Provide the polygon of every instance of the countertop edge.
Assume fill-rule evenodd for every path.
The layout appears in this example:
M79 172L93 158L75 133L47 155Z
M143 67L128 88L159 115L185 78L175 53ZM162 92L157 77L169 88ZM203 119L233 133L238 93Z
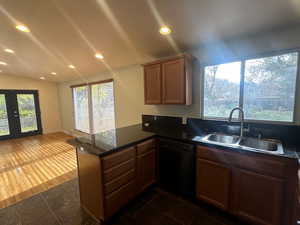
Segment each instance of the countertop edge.
M148 137L139 139L139 140L111 149L111 150L99 153L96 153L96 150L100 148L92 146L90 145L91 144L78 142L75 138L67 140L68 143L76 147L80 147L81 146L89 149L88 153L96 155L99 157L103 157L123 150L124 149L140 143L147 140L154 138L163 138L185 142L197 145L206 146L214 148L222 148L222 150L231 151L232 151L244 154L244 153L257 154L255 155L261 154L267 156L272 156L281 158L296 159L300 161L299 155L300 155L297 151L289 151L292 154L288 155L279 155L262 152L255 151L251 151L237 148L233 148L229 146L221 146L216 144L210 143L201 142L199 139L198 141L187 139L181 138L177 138L166 136L159 134L153 134ZM286 148L287 147L283 146L284 150L284 151L288 151Z

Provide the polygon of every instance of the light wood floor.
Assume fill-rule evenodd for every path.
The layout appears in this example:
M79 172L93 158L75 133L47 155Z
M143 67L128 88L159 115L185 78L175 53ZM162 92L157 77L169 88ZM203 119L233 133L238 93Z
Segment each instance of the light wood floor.
M52 187L77 177L77 169L75 149L65 141L72 137L62 133L55 133L53 134L41 135L17 139L2 141L0 141L0 208L3 208L36 194L47 190Z

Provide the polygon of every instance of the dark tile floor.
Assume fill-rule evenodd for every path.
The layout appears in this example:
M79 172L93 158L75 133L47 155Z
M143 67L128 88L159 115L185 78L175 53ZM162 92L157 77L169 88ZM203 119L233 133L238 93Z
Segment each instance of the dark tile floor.
M244 225L234 218L210 206L200 203L193 202L155 188L152 188L143 194L127 206L106 224L109 225ZM56 187L48 191L34 196L15 205L0 210L0 224L3 225L97 225L98 223L84 213L80 207L78 185L78 180L74 179Z

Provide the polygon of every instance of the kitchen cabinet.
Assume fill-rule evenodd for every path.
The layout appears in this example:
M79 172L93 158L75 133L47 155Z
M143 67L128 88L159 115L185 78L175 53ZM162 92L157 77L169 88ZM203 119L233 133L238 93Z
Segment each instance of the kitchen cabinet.
M145 100L145 104L175 104L188 105L192 104L192 57L189 55L185 55L165 60L161 60L144 65L144 78Z
M137 191L140 192L144 191L146 188L153 184L156 180L156 176L157 172L156 167L157 162L156 157L155 140L150 140L141 144L137 145L137 155L138 153L137 160Z
M231 170L226 166L219 163L207 160L199 159L198 157L197 162L197 169L196 174L197 178L196 191L198 199L200 199L210 203L224 210L228 210L229 202L229 194L231 178Z
M286 224L293 225L296 217L294 210L296 205L296 189L294 186L297 182L291 175L297 171L297 165L286 159L280 157L232 152L224 150L201 146L197 146L197 153L196 195L199 200L205 201L237 216L252 224L261 225L277 225Z
M156 165L156 154L154 149L152 150L139 156L138 157L137 165L138 171L138 175L137 173L138 179L138 186L139 192L141 192L151 185L156 181L156 169L155 171Z
M85 152L84 147L76 147L78 166L79 186L81 203L82 207L90 214L92 215L100 221L106 221L131 200L156 181L156 151L155 140L152 139L139 144L109 155L102 157Z
M161 92L162 87L161 82L161 64L152 64L154 65L145 66L144 69L144 85L145 91L144 89L145 100L145 104L161 104L162 102L161 96L162 94L162 90Z
M94 155L85 150L85 144L76 147L78 163L78 173L81 205L85 211L102 221L106 221L139 194L157 181L159 170L161 184L167 180L173 181L173 187L181 188L186 185L194 189L187 192L192 193L196 188L196 196L199 200L204 201L241 218L251 224L262 225L294 225L298 215L297 188L298 182L297 178L298 164L297 160L288 158L244 151L240 152L232 151L221 147L215 148L198 145L196 149L196 157L194 145L189 143L180 143L176 141L165 140L159 136L159 146L155 138L144 141L105 156ZM180 148L185 154L177 154ZM196 161L196 169L192 165ZM185 182L183 177L188 178ZM158 162L169 162L159 164ZM170 142L175 142L172 146ZM188 150L191 154L186 154ZM196 171L196 180L194 174Z
M163 90L162 98L162 102L165 104L185 104L186 95L185 94L185 88L186 90L185 81L184 62L184 58L180 58L180 59L170 61L162 63L162 92Z
M236 169L234 173L234 190L233 195L234 213L239 216L243 218L256 224L265 225L281 225L281 215L283 204L282 200L284 192L284 180L277 178L241 169Z

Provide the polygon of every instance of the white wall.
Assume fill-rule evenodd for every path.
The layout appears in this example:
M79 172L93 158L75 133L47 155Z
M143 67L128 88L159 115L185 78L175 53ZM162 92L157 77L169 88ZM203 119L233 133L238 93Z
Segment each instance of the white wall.
M193 100L194 104L190 106L174 106L170 105L162 106L152 106L144 105L144 94L143 71L142 67L138 65L126 68L118 71L103 73L88 79L88 82L103 80L110 78L114 78L115 84L116 118L116 123L117 127L127 126L141 122L141 115L146 114L193 117L200 117L200 95L201 91L200 87L201 79L201 73L199 63L203 64L216 63L227 61L246 56L256 55L273 51L300 47L300 27L253 35L227 41L214 40L211 44L189 51L199 59L195 64L193 86ZM60 100L63 129L67 131L72 131L74 124L72 98L70 85L81 83L83 82L79 80L77 81L63 83L59 85ZM297 112L297 118L300 118L300 112ZM298 100L300 100L300 93L298 90ZM300 101L297 105L300 106Z
M57 84L52 82L43 81L27 78L16 76L1 74L0 77L0 89L8 89L31 90L39 90L39 99L41 112L42 124L44 133L48 133L60 131L62 130L60 112L59 106L58 89Z
M143 82L142 70L141 66L132 66L134 67L127 68L117 71L114 73L103 73L89 78L84 82L90 82L104 80L112 78L114 79L116 122L116 127L122 127L130 125L139 123L143 108L143 90L143 85L141 85ZM77 81L67 82L59 84L59 91L61 108L62 126L65 131L72 132L74 125L74 116L72 98L71 85L83 83L82 79Z

